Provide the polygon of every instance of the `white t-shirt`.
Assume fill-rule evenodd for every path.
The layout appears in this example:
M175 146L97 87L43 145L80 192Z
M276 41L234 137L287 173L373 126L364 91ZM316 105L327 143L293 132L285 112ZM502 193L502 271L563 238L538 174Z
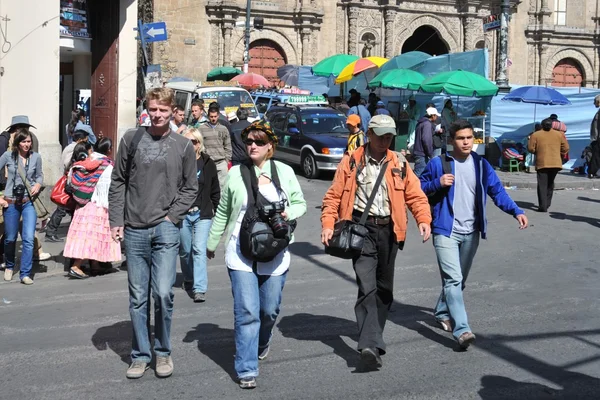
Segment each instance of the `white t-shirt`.
M455 169L454 194L454 200L453 205L454 215L453 232L461 234L472 234L476 229L476 211L475 207L476 193L476 177L473 157L470 155L466 160L462 161L455 159L454 165Z
M230 269L252 272L253 261L244 257L240 249L239 236L241 225L247 209L247 195L245 199L237 219L234 230L228 242L225 253L225 264ZM268 262L257 262L257 273L260 275L271 275L276 276L284 274L289 268L290 264L290 257L289 248L281 252L272 260ZM271 183L259 186L260 193L270 202L275 202L282 199L272 181Z

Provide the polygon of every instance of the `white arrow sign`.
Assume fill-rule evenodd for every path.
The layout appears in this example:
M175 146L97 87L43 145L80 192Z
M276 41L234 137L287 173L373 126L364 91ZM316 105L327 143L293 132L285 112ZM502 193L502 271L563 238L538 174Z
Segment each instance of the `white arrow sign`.
M153 38L157 35L163 35L165 34L165 30L161 28L162 29L157 29L153 27L152 27L145 33L149 36L153 37Z

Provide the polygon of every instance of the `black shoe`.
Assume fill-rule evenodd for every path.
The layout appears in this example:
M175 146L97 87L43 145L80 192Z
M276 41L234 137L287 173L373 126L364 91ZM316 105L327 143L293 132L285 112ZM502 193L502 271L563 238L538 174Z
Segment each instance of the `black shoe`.
M370 348L366 348L361 350L360 358L363 364L368 367L375 368L382 368L382 360L377 349Z
M65 239L60 238L56 235L46 235L45 238L45 242L55 242L53 243L63 242L64 240Z
M68 273L68 275L70 278L77 279L86 279L90 277L88 275L79 273L71 269L70 269Z

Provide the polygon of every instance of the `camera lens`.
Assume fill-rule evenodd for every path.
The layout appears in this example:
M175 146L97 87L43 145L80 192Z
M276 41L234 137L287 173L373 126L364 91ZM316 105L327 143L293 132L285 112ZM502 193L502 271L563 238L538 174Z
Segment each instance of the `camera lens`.
M270 219L270 223L273 233L276 238L284 238L288 234L289 230L289 225L281 215L282 214L276 214Z

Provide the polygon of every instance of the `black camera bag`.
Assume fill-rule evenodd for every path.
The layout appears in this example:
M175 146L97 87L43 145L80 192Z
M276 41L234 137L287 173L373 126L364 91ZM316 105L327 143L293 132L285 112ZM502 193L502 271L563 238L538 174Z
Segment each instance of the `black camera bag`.
M241 175L247 190L247 209L241 225L239 237L240 249L243 256L253 261L260 262L266 262L271 261L289 245L291 235L287 235L283 238L276 238L271 227L269 222L262 219L259 214L258 207L268 202L262 195L258 188L258 179L253 170L253 165L240 164L240 169ZM281 193L281 188L275 163L270 159L272 181L279 193Z

